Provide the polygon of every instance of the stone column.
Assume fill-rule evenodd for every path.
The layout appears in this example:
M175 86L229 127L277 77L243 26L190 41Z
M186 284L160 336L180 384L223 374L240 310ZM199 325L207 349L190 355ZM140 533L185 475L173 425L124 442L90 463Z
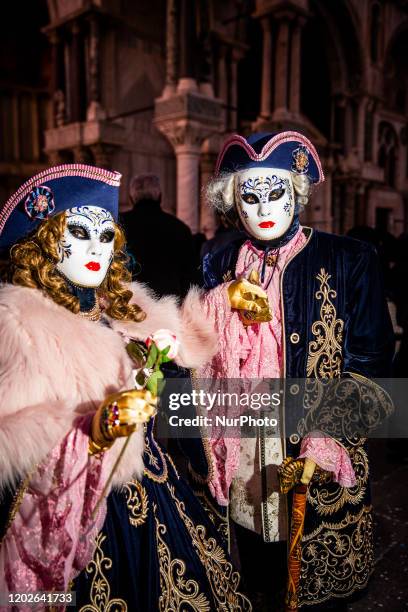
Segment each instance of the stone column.
M292 32L291 47L291 59L290 82L290 98L289 105L291 113L300 114L300 93L301 71L301 30L303 22L298 18L294 23Z
M289 47L289 22L287 18L283 18L280 22L278 31L276 52L275 71L275 111L287 110L287 88L289 69L288 63Z
M61 120L59 116L59 100L63 94L60 88L60 41L56 30L52 30L49 34L49 41L51 45L51 83L52 115L51 122L52 120L52 127L56 127L60 124Z
M21 129L19 118L19 101L18 92L14 91L12 94L11 109L11 116L9 120L13 127L12 131L13 139L13 156L15 160L20 160L21 151L20 150L20 127Z
M214 211L208 204L202 191L201 202L201 213L200 230L205 234L207 239L213 238L217 227L217 223ZM209 152L206 152L201 154L201 163L200 167L201 173L201 182L202 190L206 187L214 171L217 155Z
M160 98L156 99L154 124L157 128L170 142L175 152L177 164L177 216L190 226L191 230L196 233L199 229L200 221L199 189L200 185L199 166L202 143L211 135L219 132L222 124L221 117L221 105L219 100L212 99L195 92L184 92L167 99Z
M198 232L200 224L199 213L199 169L200 147L195 141L191 134L185 134L185 140L187 141L175 146L175 150L177 162L177 216L187 224L193 233Z
M242 52L237 52L237 49L232 49L231 70L230 97L230 99L232 108L230 112L230 126L232 130L237 130L237 117L238 95L238 63L242 56Z
M357 146L357 150L358 156L361 161L364 161L364 152L365 130L365 116L367 101L367 97L363 97L359 100L358 115L358 125Z
M99 47L100 43L100 27L97 18L93 15L89 21L89 50L88 63L89 85L89 92L87 114L87 121L93 121L106 118L106 114L101 104L100 93L100 51Z
M166 21L166 74L165 87L163 91L162 97L167 98L176 92L177 74L177 63L178 59L177 55L178 49L178 38L177 17L178 17L176 4L176 0L167 0Z
M70 51L70 60L69 64L70 72L69 78L70 80L69 113L69 122L76 122L81 120L81 102L80 79L81 46L79 25L74 21L71 27L72 37Z
M177 90L178 92L191 91L195 91L198 89L196 79L196 35L195 12L195 3L191 0L181 0L180 29L180 50L179 73L179 80Z
M221 43L219 45L218 72L218 97L222 102L224 106L222 113L223 117L224 127L225 130L228 130L229 124L229 113L227 108L228 102L228 86L227 69L226 58L227 50L226 46Z
M31 119L32 141L32 151L34 160L39 161L41 152L40 149L40 135L39 116L38 99L37 94L33 92L31 95L30 105L31 107Z
M353 145L353 123L352 108L350 102L350 100L346 98L345 101L345 105L344 110L345 114L344 123L344 138L346 156L351 150Z
M268 14L261 19L263 34L262 80L261 107L261 113L260 111L261 118L269 119L271 112L272 78L271 80L272 70L272 39L270 18Z

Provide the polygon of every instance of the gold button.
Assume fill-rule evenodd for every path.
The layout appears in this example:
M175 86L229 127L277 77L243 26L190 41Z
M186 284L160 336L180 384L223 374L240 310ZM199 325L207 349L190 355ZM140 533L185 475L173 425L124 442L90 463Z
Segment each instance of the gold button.
M290 435L289 439L292 444L298 444L300 440L300 436L298 434L294 433L295 434L291 434L291 437Z
M298 333L292 333L290 337L290 341L294 344L296 344L300 341L300 337Z
M292 395L296 395L298 394L300 389L298 384L294 384L290 386L290 392Z

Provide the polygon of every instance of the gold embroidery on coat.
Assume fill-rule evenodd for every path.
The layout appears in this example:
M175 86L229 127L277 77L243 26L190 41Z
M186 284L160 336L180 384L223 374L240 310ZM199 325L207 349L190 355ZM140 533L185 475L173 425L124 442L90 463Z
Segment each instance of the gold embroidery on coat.
M205 569L208 581L217 605L217 610L233 611L237 610L250 612L252 608L250 601L241 593L237 591L240 580L240 576L238 572L234 571L231 563L226 559L224 551L213 537L206 538L206 528L202 525L195 525L185 511L185 504L176 497L174 487L167 482L167 486L176 505L179 515L183 521L192 539L192 544L199 558Z
M126 483L122 488L126 498L126 504L129 511L128 516L130 524L135 527L138 527L145 522L148 512L148 498L146 490L138 480L133 480Z
M178 479L180 479L180 477L178 473L178 471L171 457L167 452L165 455L173 469Z
M223 539L224 542L229 543L229 521L227 513L225 516L220 513L211 502L205 491L201 490L194 489L194 493L199 499L208 516Z
M299 605L321 603L330 598L333 593L341 593L342 597L347 597L356 591L365 587L372 571L373 563L372 510L371 506L364 506L356 516L348 512L344 519L337 523L322 523L314 532L303 537L302 544L302 560ZM353 528L351 533L343 533L349 527Z
M166 481L168 477L168 469L166 459L164 454L159 446L154 439L152 441L160 457L162 464L163 469L161 474L157 474L149 469L145 465L144 474L150 479L158 483L162 483ZM148 459L149 465L153 466L153 468L159 469L159 462L158 458L154 454L150 445L149 437L145 437L145 448L144 453Z
M203 485L207 484L207 478L202 476L195 471L190 462L189 462L187 466L188 471L192 479L196 482Z
M314 322L312 326L312 332L316 339L309 343L309 353L307 363L307 376L315 376L319 378L332 378L340 376L342 360L342 348L341 346L344 323L343 319L338 319L336 309L332 301L337 296L337 292L331 288L328 281L332 277L322 268L316 278L320 283L320 287L315 296L317 300L322 300L320 311L321 320Z
M124 600L120 599L110 599L110 587L109 582L104 573L104 570L109 570L112 566L112 559L106 556L101 546L107 537L101 533L96 537L96 548L93 556L93 560L87 565L86 572L89 574L95 573L92 581L90 593L91 603L80 608L79 612L127 612L128 608Z
M199 592L199 585L194 579L185 579L186 566L185 562L180 559L172 559L170 551L163 537L167 533L167 529L165 525L159 522L157 515L157 505L153 502L153 509L156 525L156 534L160 576L160 589L161 593L158 603L158 608L159 612L182 612L186 607L197 612L211 612L210 604L204 594Z

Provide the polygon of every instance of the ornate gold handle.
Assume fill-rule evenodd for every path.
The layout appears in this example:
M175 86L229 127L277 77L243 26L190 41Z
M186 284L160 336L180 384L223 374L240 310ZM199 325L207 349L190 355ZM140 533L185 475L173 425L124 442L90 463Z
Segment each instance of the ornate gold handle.
M304 466L304 458L296 459L292 457L286 457L278 469L278 474L280 486L280 490L282 494L286 494L294 487L301 482ZM331 479L331 473L328 472L316 466L311 482L323 483Z

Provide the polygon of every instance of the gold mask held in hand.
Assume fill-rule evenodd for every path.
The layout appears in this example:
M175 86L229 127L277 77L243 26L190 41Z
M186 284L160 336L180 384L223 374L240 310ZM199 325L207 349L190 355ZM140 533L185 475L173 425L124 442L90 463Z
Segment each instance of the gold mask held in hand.
M228 286L228 295L230 304L233 309L237 309L244 325L250 325L262 322L267 322L272 320L272 314L269 305L267 294L259 285L259 276L256 271L252 271L248 280L244 279L235 280Z

